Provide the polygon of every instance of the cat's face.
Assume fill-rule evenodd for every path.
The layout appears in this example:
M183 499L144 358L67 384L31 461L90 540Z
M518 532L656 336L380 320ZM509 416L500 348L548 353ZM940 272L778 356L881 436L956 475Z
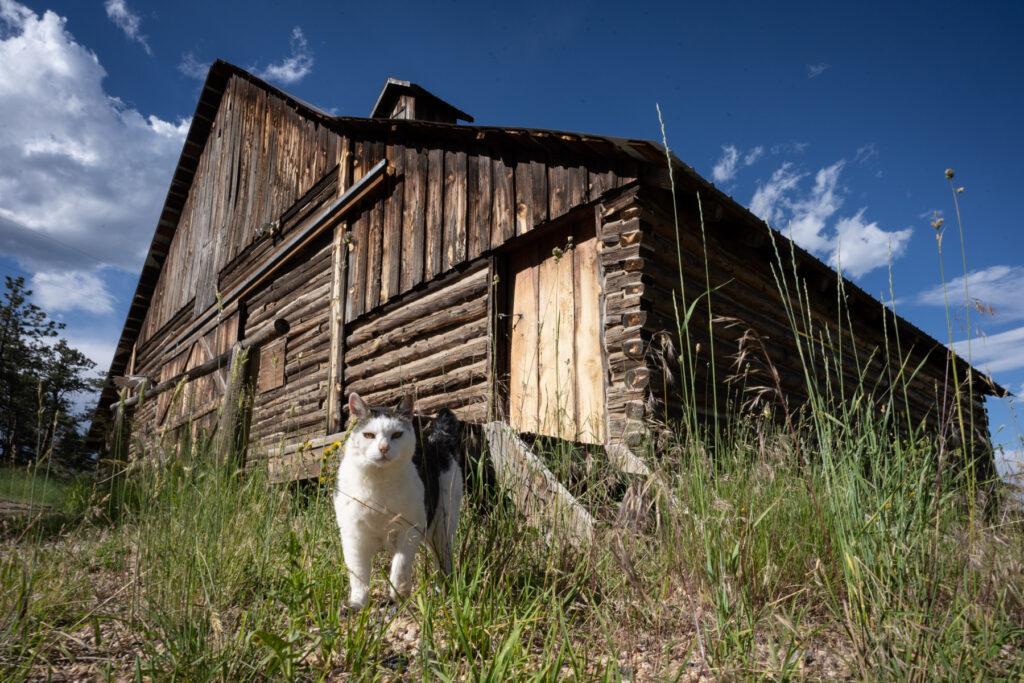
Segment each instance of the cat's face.
M412 402L410 397L404 398L398 407L392 409L370 408L357 394L352 393L349 398L349 410L355 425L349 439L346 450L346 455L358 458L361 464L373 467L387 467L396 464L410 461L415 453L415 437L412 421Z

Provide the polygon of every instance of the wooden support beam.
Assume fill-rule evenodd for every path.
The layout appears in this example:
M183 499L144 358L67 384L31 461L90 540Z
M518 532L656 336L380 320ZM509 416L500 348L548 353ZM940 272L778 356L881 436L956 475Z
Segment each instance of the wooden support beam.
M543 530L549 537L562 536L577 548L584 548L592 544L594 537L594 520L586 510L557 480L544 464L506 423L497 421L485 424L482 428L488 444L488 453L493 464L498 484L509 496L518 509L524 514L529 524Z
M217 316L227 317L233 313L240 300L266 282L287 261L327 229L342 220L372 192L381 186L388 171L386 160L382 160L348 188L337 200L318 212L316 217L283 244L265 257L258 266L247 277L228 292L220 294L219 300L198 316L193 323L169 340L160 343L160 349L171 348L195 334L203 334L218 323Z
M306 246L329 225L334 225L336 220L343 217L383 181L387 168L387 160L382 160L335 201L320 211L316 219L305 228L300 230L277 249L266 257L257 269L223 297L226 302L241 298L265 282L290 257Z
M143 398L150 398L175 387L181 381L191 381L220 369L228 364L234 352L233 348L195 367L174 376L157 384L148 390L143 389L139 394L113 405L111 409L135 407ZM244 349L257 348L263 344L283 334L287 334L290 329L290 324L282 317L258 333L237 343L238 348Z
M221 414L218 422L214 447L214 453L220 462L225 463L234 456L238 454L238 420L242 391L246 376L248 353L247 348L242 346L241 342L237 342L231 347L228 368L228 383L224 391Z
M340 431L342 427L341 410L341 399L343 387L345 322L345 307L347 287L347 274L348 252L345 238L349 230L348 221L342 221L335 226L332 247L332 283L330 299L330 316L329 320L330 338L328 393L326 404L326 422L328 434ZM341 170L339 180L339 192L344 195L350 182L350 143L347 137L342 140L339 163Z

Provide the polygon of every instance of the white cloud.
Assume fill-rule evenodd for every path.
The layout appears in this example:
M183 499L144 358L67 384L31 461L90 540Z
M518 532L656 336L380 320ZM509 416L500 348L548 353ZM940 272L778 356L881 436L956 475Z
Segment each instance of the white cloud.
M760 145L752 148L747 152L744 158L744 166L750 166L757 162L763 155L765 151L765 147Z
M889 232L880 229L875 222L866 222L863 217L865 209L861 209L853 216L838 220L835 227L836 236L831 256L833 266L839 268L855 277L859 276L879 266L878 259L881 254L887 254L887 261L899 258L905 251L912 232L910 228Z
M984 269L969 272L966 277L967 293L972 301L987 309L991 309L992 316L999 322L1010 322L1024 320L1024 266L995 265ZM964 275L950 280L944 289L952 305L959 307L964 305ZM944 307L946 302L942 285L938 284L932 288L921 293L916 297L916 301L921 304Z
M177 68L183 74L191 78L198 80L204 80L210 67L210 62L203 61L196 57L192 51L183 54Z
M1024 368L1024 327L1018 327L996 334L973 337L969 343L965 340L958 341L953 344L954 350L977 367L991 374Z
M724 183L734 179L741 165L750 166L760 159L766 149L762 146L755 146L741 156L740 150L735 145L722 145L722 155L713 167L712 172L713 179L717 182Z
M65 335L68 345L78 350L95 363L94 374L103 377L111 364L116 348L117 331L113 331L102 339L90 336L86 337L79 336L71 332ZM78 414L91 415L97 406L98 393L93 391L82 391L71 396L72 411Z
M68 336L68 344L74 348L78 349L96 364L96 369L101 372L105 372L110 367L116 348L116 333L105 339L97 339L90 337L79 337L72 334Z
M798 244L814 252L822 252L829 249L830 241L824 233L826 223L841 206L842 200L837 191L838 181L845 162L841 160L829 166L821 169L815 174L815 181L810 193L803 198L793 200L788 203L790 211L790 220L786 230Z
M841 160L819 170L814 176L814 184L808 191L802 191L801 184L808 174L799 172L791 162L784 162L767 181L757 186L750 205L751 211L789 236L801 246L837 265L852 276L857 277L886 264L903 253L911 234L911 229L887 231L880 228L877 223L865 221L863 208L850 217L835 217L844 202L839 181L845 162Z
M72 271L64 271L52 272L43 271L32 274L32 287L35 301L48 313L81 310L100 315L113 313L114 299L107 289L103 280L96 272Z
M830 68L830 64L825 63L806 64L807 76L810 80L823 74L826 70Z
M758 186L751 201L750 210L770 224L776 223L781 219L783 208L782 204L786 194L795 188L804 175L795 171L792 162L785 162L773 173L769 181Z
M722 157L716 163L712 170L713 179L717 182L725 182L730 180L735 176L737 163L739 158L739 153L736 147L732 145L726 145L722 147L723 153Z
M299 82L312 71L314 61L312 52L309 48L304 35L300 27L294 27L290 39L291 55L280 62L261 68L253 67L253 71L261 78L286 85Z
M128 38L140 44L148 54L152 54L146 35L141 35L141 18L128 7L126 0L106 0L105 5L106 13L109 19L123 31Z
M65 27L65 20L50 10L40 15L12 0L0 0L0 160L0 251L15 257L29 272L87 272L104 263L134 273L141 266L189 121L171 122L143 114L104 92L103 83L106 74L94 52L77 43Z
M858 148L855 155L855 160L859 163L864 163L874 158L878 157L879 153L877 144L873 142L870 142Z

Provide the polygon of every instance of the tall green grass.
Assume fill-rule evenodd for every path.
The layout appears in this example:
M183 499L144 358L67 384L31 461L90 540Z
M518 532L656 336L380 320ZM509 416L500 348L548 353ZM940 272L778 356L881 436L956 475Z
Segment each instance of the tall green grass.
M100 489L92 515L58 537L27 534L0 553L0 670L5 681L69 671L160 680L318 680L341 676L370 681L401 676L431 680L670 680L701 675L729 678L979 679L1024 676L1024 541L1019 518L1004 512L970 532L963 482L935 479L937 450L927 441L909 445L873 433L870 421L824 433L809 464L797 457L789 430L752 416L730 429L714 451L679 429L648 454L673 493L674 502L592 458L563 444L537 445L602 521L615 519L624 488L638 490L646 513L630 531L606 525L592 551L545 544L542 533L527 527L503 495L484 484L483 462L471 470L454 576L443 582L429 562L421 563L418 586L407 604L385 605L385 565L379 564L372 607L355 615L341 610L348 590L326 484L269 486L259 469L243 473L219 462L201 438L114 478L121 493Z
M781 248L772 265L804 366L810 401L800 414L786 408L784 397L768 392L772 410L747 412L726 423L707 424L697 416L698 371L687 338L691 324L706 325L714 336L712 286L677 293L678 391L687 409L670 425L652 425L653 438L637 450L656 471L656 482L615 472L599 453L539 439L535 448L601 523L596 544L586 551L546 540L549 530L530 529L488 477L485 459L472 452L453 577L443 580L423 554L417 586L407 603L387 605L383 557L375 575L372 605L359 613L344 611L347 584L326 481L273 487L259 468L240 471L201 434L143 451L144 457L103 467L85 504L61 529L24 528L0 543L0 678L15 681L69 672L88 677L163 680L611 680L779 679L946 680L1019 679L1024 675L1024 533L1021 515L1009 506L987 506L988 515L974 515L975 501L995 490L980 486L971 467L949 467L967 452L901 422L908 410L898 389L879 401L865 373L835 401L830 368L819 359L835 333L853 326L843 308L831 329L810 326L808 296ZM900 388L916 370L905 365L883 370Z

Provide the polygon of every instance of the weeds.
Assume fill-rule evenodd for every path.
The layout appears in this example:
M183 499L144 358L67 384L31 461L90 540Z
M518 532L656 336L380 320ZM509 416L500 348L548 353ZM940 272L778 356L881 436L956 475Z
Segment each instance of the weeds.
M880 370L875 358L857 359L855 378L836 373L852 323L840 304L833 326L812 325L808 294L782 250L775 249L774 276L794 338L808 398L801 410L790 402L766 341L736 319L715 317L712 281L705 269L703 291L678 292L678 328L651 352L676 377L685 411L641 449L657 473L657 484L616 472L599 451L539 438L533 445L578 498L605 523L593 548L586 552L545 544L540 532L527 528L510 502L489 486L484 460L472 452L455 571L447 581L422 560L418 585L403 605L384 603L385 567L376 568L372 606L355 614L342 609L348 588L329 499L331 475L304 486L270 486L258 467L243 472L213 453L209 438L182 428L180 440L129 463L114 461L86 492L80 484L58 485L42 471L0 471L0 494L7 498L29 497L65 511L62 533L9 535L0 547L0 678L14 681L70 672L84 677L201 680L382 680L400 677L447 681L798 678L954 680L1024 677L1024 531L1020 514L1004 506L988 517L972 514L979 490L972 467L947 467L967 451L907 423L907 386L918 367L888 348ZM710 340L720 331L738 331L732 379L715 390L734 394L740 416L723 427L699 420L695 354L688 332L702 314ZM948 389L958 407L963 386L953 381ZM880 393L877 377L886 377L893 389ZM612 525L629 518L629 532Z

